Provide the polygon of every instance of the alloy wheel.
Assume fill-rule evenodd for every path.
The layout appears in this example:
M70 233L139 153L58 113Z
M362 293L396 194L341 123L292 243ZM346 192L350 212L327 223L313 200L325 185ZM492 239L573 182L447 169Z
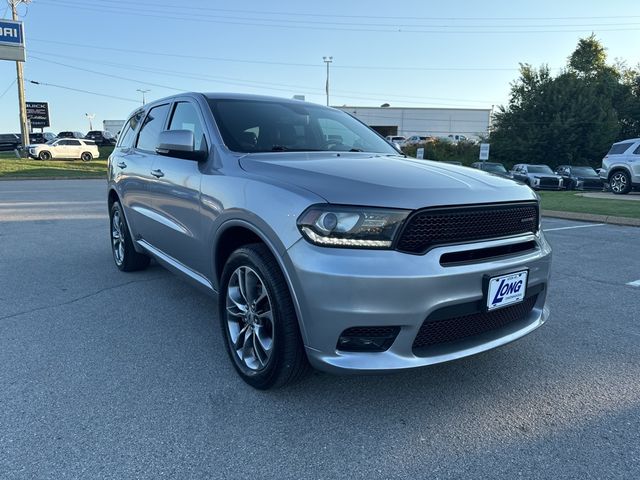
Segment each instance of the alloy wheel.
M611 190L617 193L622 191L626 189L627 183L627 178L623 173L619 172L614 175L611 180Z
M124 227L121 216L119 211L115 211L112 216L111 231L112 247L115 261L117 265L122 265L124 262L125 253L124 236Z
M248 369L255 372L263 370L268 364L273 352L273 337L274 333L272 304L263 280L256 271L246 266L240 266L231 275L228 286L226 299L227 325L231 347L240 363Z

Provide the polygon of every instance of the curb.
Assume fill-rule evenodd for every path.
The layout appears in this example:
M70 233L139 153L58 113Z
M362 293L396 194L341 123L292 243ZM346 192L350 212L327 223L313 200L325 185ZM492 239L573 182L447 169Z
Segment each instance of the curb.
M542 216L567 219L612 224L616 225L633 226L640 227L640 218L634 218L603 215L584 213L546 210L542 209Z

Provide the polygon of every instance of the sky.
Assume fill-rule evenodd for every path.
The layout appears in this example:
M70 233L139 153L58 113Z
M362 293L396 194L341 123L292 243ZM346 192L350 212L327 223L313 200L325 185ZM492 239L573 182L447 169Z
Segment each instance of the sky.
M242 2L192 0L188 2L99 0L36 0L17 8L25 26L27 53L25 78L42 84L25 83L27 101L49 102L52 126L44 131L78 130L86 133L90 127L85 113L94 114L93 129L100 129L104 119L123 119L142 102L139 89L147 90L148 101L184 91L239 92L288 97L304 94L307 101L325 104L326 67L322 56L333 56L330 73L330 101L332 105L430 107L485 108L507 103L511 82L518 77L518 63L547 64L553 69L561 69L580 38L594 32L607 48L609 59L620 58L632 66L640 62L640 4L637 0L579 1L539 0L535 2L398 0L394 2L373 0L325 0L318 2L246 0ZM15 62L0 61L0 133L19 131ZM11 12L1 0L0 15L9 19Z

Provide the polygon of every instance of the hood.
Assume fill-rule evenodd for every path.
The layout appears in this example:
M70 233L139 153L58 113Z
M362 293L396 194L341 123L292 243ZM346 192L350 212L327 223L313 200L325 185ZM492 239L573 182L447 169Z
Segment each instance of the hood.
M559 175L555 174L542 174L530 173L529 176L540 179L543 178L551 178L558 179L563 178Z
M431 161L364 153L290 152L248 154L240 159L241 168L252 174L292 184L312 192L322 197L329 203L350 205L360 205L412 209L433 206L536 200L535 193L528 187L511 180L474 169Z

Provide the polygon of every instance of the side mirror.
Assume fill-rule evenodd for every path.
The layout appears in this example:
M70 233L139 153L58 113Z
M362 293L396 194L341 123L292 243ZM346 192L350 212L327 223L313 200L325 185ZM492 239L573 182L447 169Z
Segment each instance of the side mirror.
M160 155L199 161L206 158L207 152L202 150L195 150L194 145L194 135L192 131L188 130L165 130L160 133L156 153Z

